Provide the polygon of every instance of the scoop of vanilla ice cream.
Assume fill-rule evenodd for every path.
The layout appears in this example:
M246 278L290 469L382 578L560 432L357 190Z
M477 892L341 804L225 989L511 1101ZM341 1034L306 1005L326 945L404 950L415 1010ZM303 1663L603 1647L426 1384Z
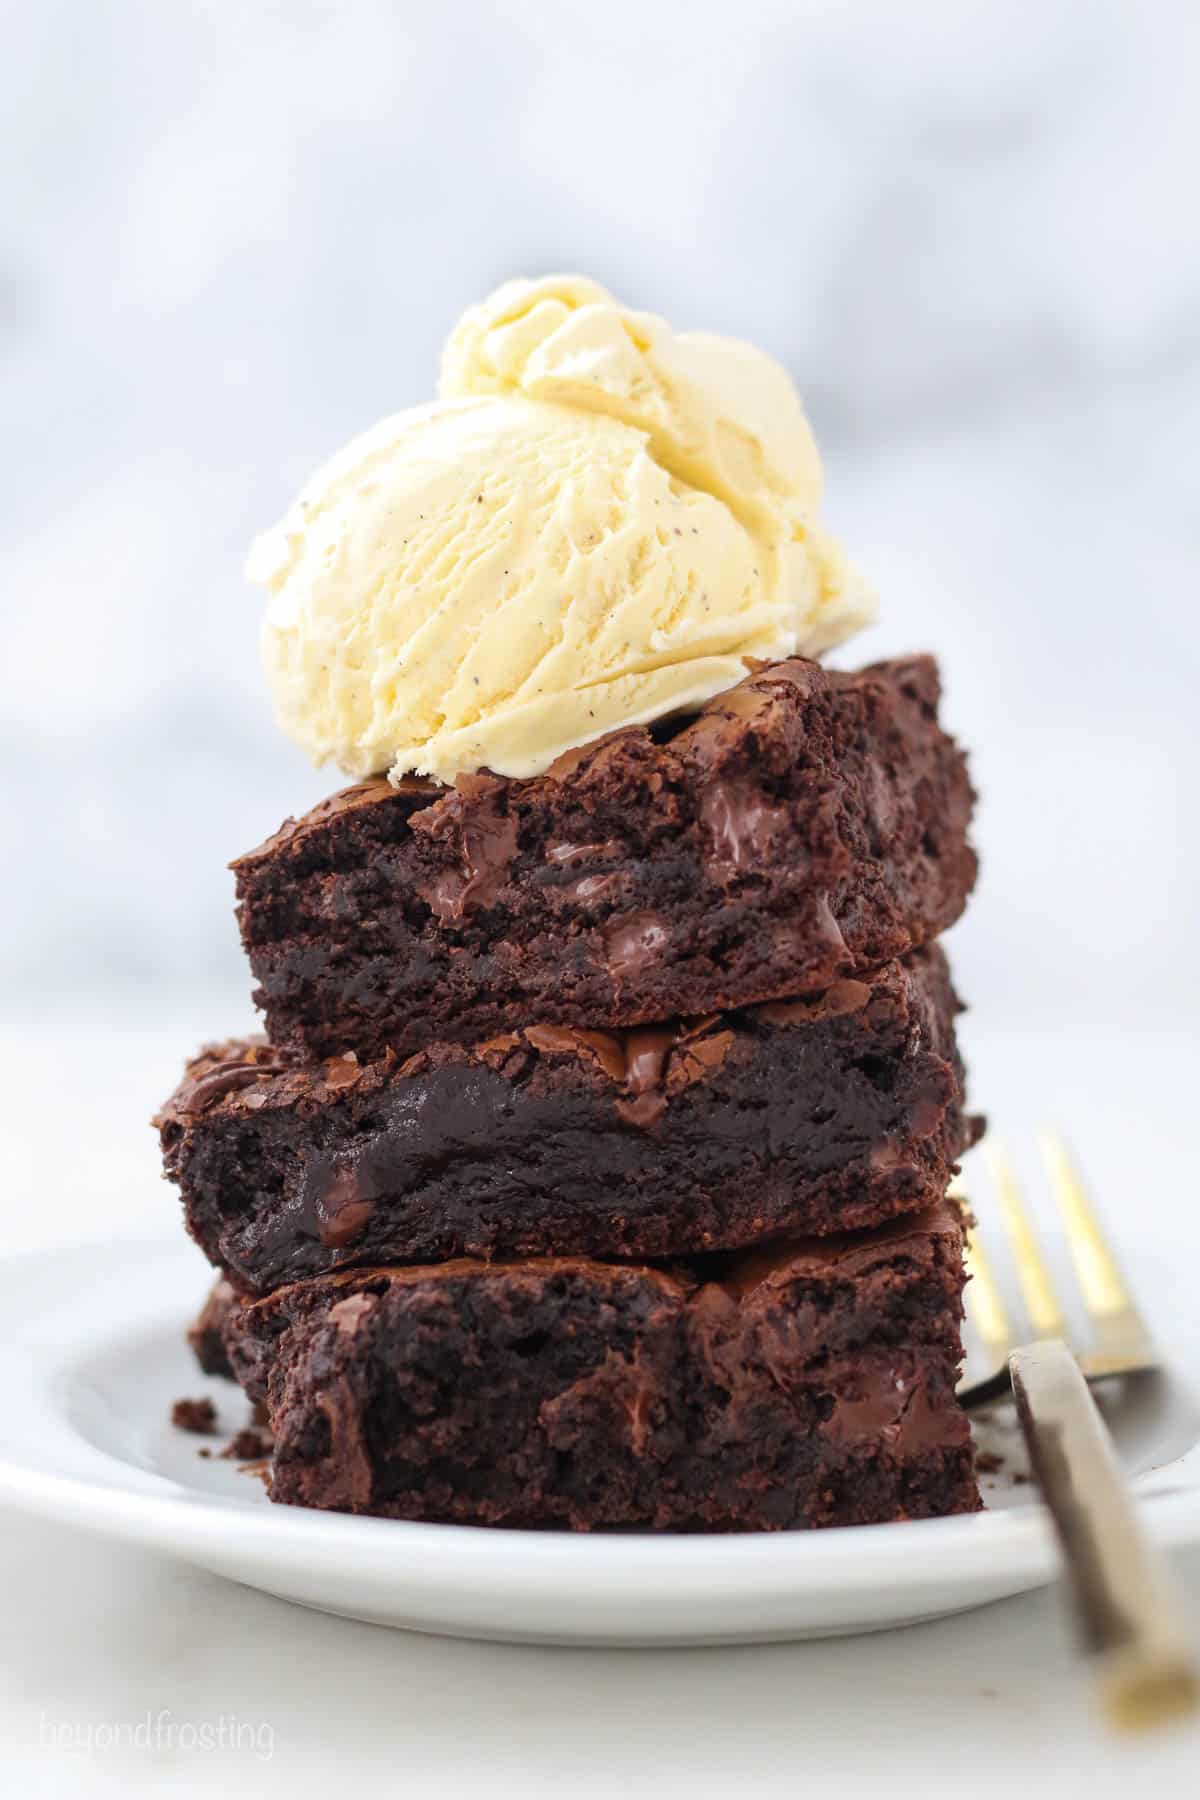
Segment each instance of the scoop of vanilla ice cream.
M515 393L617 418L647 434L655 458L683 480L714 493L756 526L771 532L773 509L789 499L811 511L821 504L823 477L818 452L793 383L778 362L746 343L704 332L677 334L658 316L624 309L600 287L580 276L511 281L464 315L444 348L440 386L443 396Z
M444 781L481 766L514 777L540 773L561 753L615 728L692 707L743 678L746 659L820 653L875 616L872 599L814 517L821 495L821 464L795 390L781 367L750 346L702 333L675 335L661 319L623 309L602 289L578 276L508 284L462 318L444 352L440 402L391 417L348 445L310 483L281 524L256 542L247 572L270 590L262 647L281 725L319 760L332 758L350 774L419 772Z

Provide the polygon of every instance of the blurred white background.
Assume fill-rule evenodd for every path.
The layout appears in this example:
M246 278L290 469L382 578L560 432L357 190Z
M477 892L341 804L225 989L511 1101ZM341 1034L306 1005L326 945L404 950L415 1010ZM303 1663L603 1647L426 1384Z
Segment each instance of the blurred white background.
M1185 1020L1200 995L1190 940L1200 869L1195 833L1200 262L1195 187L1200 158L1200 14L1185 4L824 4L390 5L363 0L244 6L232 0L42 0L5 16L0 341L6 427L0 800L8 865L0 934L10 1018L51 1032L59 1059L82 1016L117 1031L171 1024L177 1047L245 1026L249 1009L225 863L340 780L310 767L273 727L256 656L259 597L242 580L243 553L312 467L358 427L431 394L441 339L462 308L509 274L579 267L639 306L760 341L795 371L829 462L829 517L881 590L882 622L849 655L934 647L944 663L948 720L973 749L985 876L955 951L974 1031L1127 1031Z
M847 656L932 647L945 667L948 720L973 749L985 876L954 947L977 1099L1017 1135L1045 1109L1077 1131L1141 1291L1177 1361L1198 1357L1190 1130L1197 1096L1197 781L1200 374L1200 10L1185 0L878 0L591 0L394 0L10 0L0 60L0 373L6 503L0 517L0 831L0 992L0 1249L179 1223L145 1120L195 1043L251 1023L226 862L339 782L309 767L273 728L255 651L260 597L242 581L243 553L318 460L379 415L431 396L440 342L462 308L509 274L581 268L639 307L760 341L794 370L828 460L829 518L881 589L882 623ZM252 1779L263 1796L379 1770L443 1792L611 1791L706 1791L729 1770L746 1792L797 1792L797 1766L853 1791L1014 1793L1194 1794L1195 1736L1113 1747L1098 1736L1050 1595L896 1639L627 1662L434 1644L307 1618L144 1558L8 1523L0 1714L14 1783L28 1793L241 1793L248 1779L222 1762L53 1768L36 1742L36 1716L139 1716L147 1703L278 1716L282 1755Z

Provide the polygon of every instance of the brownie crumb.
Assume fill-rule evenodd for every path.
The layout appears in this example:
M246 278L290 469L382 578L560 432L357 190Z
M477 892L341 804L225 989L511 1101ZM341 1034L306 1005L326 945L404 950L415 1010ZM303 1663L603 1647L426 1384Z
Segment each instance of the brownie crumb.
M174 1426L184 1431L199 1435L213 1435L217 1428L217 1413L213 1402L207 1398L184 1398L176 1399L172 1407L171 1421Z
M240 1462L257 1462L269 1457L272 1449L270 1436L252 1426L243 1428L236 1433L221 1453L223 1458Z
M977 1454L976 1467L978 1473L988 1475L998 1473L1004 1466L1004 1457L996 1451L985 1451Z

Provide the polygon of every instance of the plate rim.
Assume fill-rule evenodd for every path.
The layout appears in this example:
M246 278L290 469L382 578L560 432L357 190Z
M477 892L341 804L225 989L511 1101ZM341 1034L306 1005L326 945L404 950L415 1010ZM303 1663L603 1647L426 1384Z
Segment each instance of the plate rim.
M407 1590L486 1589L498 1596L513 1590L551 1592L567 1577L577 1592L612 1593L614 1582L668 1595L702 1582L707 1598L725 1590L741 1594L765 1582L807 1594L866 1592L885 1578L889 1591L917 1591L935 1576L942 1583L978 1575L981 1558L1002 1562L1009 1578L1031 1587L1054 1577L1058 1557L1047 1513L1037 1498L1016 1507L937 1519L766 1533L577 1533L378 1519L269 1504L197 1490L100 1448L53 1398L58 1371L24 1345L6 1317L0 1327L0 1348L19 1354L36 1379L14 1385L15 1412L0 1427L0 1502L21 1512L179 1554L203 1556L237 1533L244 1557L261 1556L264 1575L297 1561L378 1574L394 1567ZM0 1256L0 1293L10 1292L14 1279L36 1268L61 1278L81 1259L111 1275L147 1255L179 1264L192 1246L162 1232L79 1242ZM1183 1455L1133 1478L1140 1510L1156 1542L1171 1546L1200 1536L1200 1439ZM46 1467L46 1450L12 1454L21 1426L36 1422L70 1450L81 1469ZM129 1327L152 1322L148 1299L130 1313Z

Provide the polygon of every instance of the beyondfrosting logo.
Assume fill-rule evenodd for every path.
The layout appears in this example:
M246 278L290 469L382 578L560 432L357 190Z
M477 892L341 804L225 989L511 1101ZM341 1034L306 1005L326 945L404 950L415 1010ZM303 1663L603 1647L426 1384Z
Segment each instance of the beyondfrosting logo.
M269 1762L275 1754L275 1734L272 1724L223 1713L204 1719L179 1718L166 1708L128 1719L102 1720L56 1720L41 1712L38 1725L39 1749L88 1757L123 1750L192 1753L230 1753L248 1755L261 1762Z

